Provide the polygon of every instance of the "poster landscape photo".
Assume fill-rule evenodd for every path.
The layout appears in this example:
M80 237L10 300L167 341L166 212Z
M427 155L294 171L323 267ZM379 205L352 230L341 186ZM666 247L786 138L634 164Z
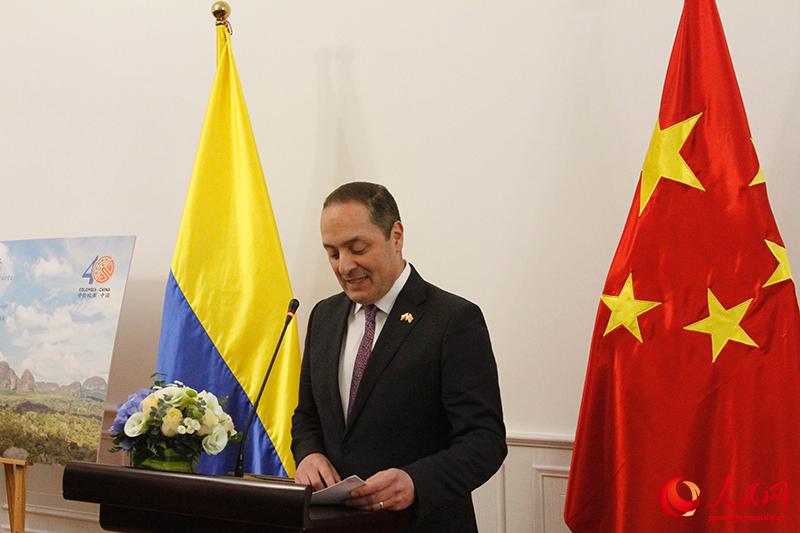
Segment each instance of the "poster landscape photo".
M0 241L0 455L36 463L63 464L71 460L96 460L99 444L109 371L120 311L135 240L132 236Z

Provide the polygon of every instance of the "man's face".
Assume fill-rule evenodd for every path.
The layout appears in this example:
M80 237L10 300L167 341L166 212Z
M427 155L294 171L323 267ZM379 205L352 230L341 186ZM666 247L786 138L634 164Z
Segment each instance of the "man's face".
M357 201L339 204L333 204L323 209L321 219L321 230L322 242L335 275L344 291L351 300L364 305L374 303L387 293L401 273L405 265L402 255L403 227L400 221L395 221L388 241L382 231L371 220L367 207Z

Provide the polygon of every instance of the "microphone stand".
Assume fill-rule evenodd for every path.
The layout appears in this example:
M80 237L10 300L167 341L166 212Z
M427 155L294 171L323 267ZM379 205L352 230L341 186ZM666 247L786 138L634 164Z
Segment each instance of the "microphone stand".
M293 298L289 304L289 308L287 312L286 318L273 354L266 374L263 381L244 430L243 437L240 443L238 453L236 465L234 472L235 477L243 477L244 473L244 446L250 429L252 425L266 385L274 365L279 350L286 331L299 305L299 301Z

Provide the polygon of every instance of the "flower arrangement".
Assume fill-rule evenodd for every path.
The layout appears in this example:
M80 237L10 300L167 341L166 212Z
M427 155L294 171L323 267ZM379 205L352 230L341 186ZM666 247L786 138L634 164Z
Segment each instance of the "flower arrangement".
M202 452L212 455L220 453L230 441L238 441L242 436L236 432L231 417L223 410L220 400L213 394L205 390L198 392L179 381L165 385L163 381L157 380L150 389L144 388L130 395L127 401L120 405L110 431L114 445L110 452L127 451L130 455L132 465L145 468L189 472L194 470Z

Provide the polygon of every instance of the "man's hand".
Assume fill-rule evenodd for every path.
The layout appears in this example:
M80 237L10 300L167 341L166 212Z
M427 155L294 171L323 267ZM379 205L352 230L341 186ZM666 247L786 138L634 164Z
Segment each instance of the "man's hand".
M314 490L318 490L334 484L341 480L340 476L326 456L321 453L311 453L302 459L300 463L297 467L294 479L296 484L311 485Z
M346 505L366 510L402 510L412 505L415 499L415 489L412 478L404 471L396 468L392 468L377 473L366 480L366 485L351 492L350 498L346 501Z

